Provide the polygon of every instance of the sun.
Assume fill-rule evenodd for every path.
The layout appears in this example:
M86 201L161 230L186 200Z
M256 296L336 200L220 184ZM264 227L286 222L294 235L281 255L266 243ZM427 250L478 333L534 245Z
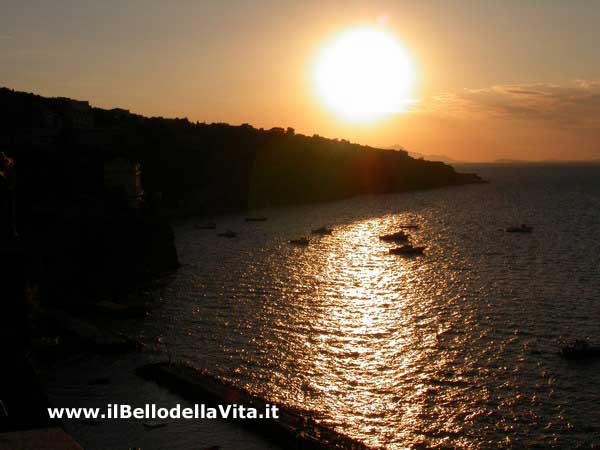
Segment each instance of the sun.
M361 27L344 32L323 48L318 56L314 71L314 81L318 96L325 106L343 119L355 122L371 122L390 115L405 112L408 105L416 101L409 98L415 79L414 65L407 51L395 35L384 29L373 27Z

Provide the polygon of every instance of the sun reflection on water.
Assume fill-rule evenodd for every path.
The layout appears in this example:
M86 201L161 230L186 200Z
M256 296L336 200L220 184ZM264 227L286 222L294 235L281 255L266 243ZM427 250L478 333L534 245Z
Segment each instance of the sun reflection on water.
M265 397L310 411L321 420L374 447L402 448L411 443L443 444L461 424L444 409L466 393L455 370L457 349L468 337L455 333L455 327L464 332L472 314L458 303L463 278L448 276L447 259L438 258L434 233L424 218L405 214L388 214L339 225L333 234L316 238L306 249L285 245L274 240L261 250L251 249L244 264L233 265L239 271L225 273L225 285L217 288L228 293L218 301L240 311L228 326L227 343L222 349L237 365L232 368L227 361L216 365L222 375ZM380 235L397 231L400 224L420 223L419 230L410 230L412 242L429 241L427 255L421 258L405 258L388 254L393 244L379 240ZM230 254L222 256L224 266Z
M400 223L406 223L407 217L387 216L357 222L338 228L333 235L322 238L318 244L306 251L305 257L311 261L312 276L319 279L311 296L315 308L310 311L312 332L307 342L302 371L312 375L302 388L309 393L300 400L312 409L323 411L336 411L335 417L326 418L334 425L344 424L345 433L350 423L357 428L351 434L375 445L387 445L402 427L381 427L385 416L394 416L399 425L409 424L412 429L416 428L423 413L423 399L429 388L422 384L422 388L409 393L402 390L406 377L412 377L436 349L439 330L444 327L428 314L422 318L420 305L424 302L425 273L419 267L424 263L416 258L399 258L388 254L389 244L381 241L377 236L387 233Z
M167 294L164 309L146 325L148 337L159 333L174 354L209 369L262 396L308 411L316 418L370 445L395 450L407 448L516 448L534 435L535 446L572 448L579 442L600 442L599 432L572 432L573 425L600 424L600 415L594 407L600 391L593 375L567 367L556 354L555 340L561 335L572 333L574 322L578 333L597 334L598 293L597 250L584 244L594 228L581 226L575 212L567 217L561 205L573 205L571 196L565 201L562 177L559 189L528 195L514 194L522 203L507 211L506 190L514 189L514 183L399 195L368 197L268 213L269 221L250 226L238 215L223 221L222 227L241 230L239 239L223 241L185 224L177 232L182 256L196 265L184 266ZM418 223L420 228L408 230L414 243L428 246L424 257L405 258L388 254L391 244L379 240L379 235L398 231L399 224ZM549 227L521 240L498 231L498 224L525 211L533 211L529 221ZM311 245L301 249L286 242L324 224L336 226L332 235L311 236ZM555 266L532 254L565 262ZM585 285L573 280L572 273L585 275ZM588 398L578 394L583 387L593 394ZM564 242L550 237L568 236ZM578 232L581 240L570 239Z

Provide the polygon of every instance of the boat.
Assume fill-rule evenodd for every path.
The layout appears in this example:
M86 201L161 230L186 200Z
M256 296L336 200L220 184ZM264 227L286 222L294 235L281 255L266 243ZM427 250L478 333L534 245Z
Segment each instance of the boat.
M574 360L579 360L591 358L600 356L600 346L590 344L586 339L576 339L576 340L563 346L560 353L564 358Z
M331 235L334 229L323 226L322 227L315 229L314 228L311 232L312 234L327 235Z
M415 255L421 255L424 253L425 247L421 246L403 245L403 246L390 249L389 252L390 254L399 255L408 255L406 256Z
M219 237L234 238L238 236L238 233L228 229L224 232L218 234Z
M533 231L533 227L529 226L525 224L521 224L521 225L509 227L504 231L511 233L529 233Z
M198 224L194 224L193 227L198 230L211 230L216 229L216 223L212 222L207 222L209 223Z
M267 220L267 217L263 216L258 216L254 217L246 217L245 220L247 222L262 222Z
M379 239L383 241L392 242L405 242L408 240L409 236L403 231L399 231L397 232L383 235L379 236Z
M302 238L293 239L289 241L290 244L295 245L304 246L308 246L310 242L310 240L309 239L305 237L300 237Z

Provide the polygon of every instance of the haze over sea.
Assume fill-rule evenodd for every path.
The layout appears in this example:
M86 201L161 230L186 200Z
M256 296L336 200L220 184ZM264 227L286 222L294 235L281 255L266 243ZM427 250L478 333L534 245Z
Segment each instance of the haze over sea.
M458 169L477 172L491 183L409 193L359 197L343 201L257 212L268 217L266 222L246 223L243 214L217 218L218 230L240 231L237 239L218 238L214 230L195 230L192 219L175 225L177 244L183 267L160 293L161 298L150 317L128 323L127 330L154 348L206 368L269 399L307 409L341 431L374 446L399 449L415 444L470 449L526 446L574 448L600 444L600 362L572 363L559 357L560 341L584 336L600 343L600 165L472 165ZM423 257L404 258L387 254L390 245L379 240L378 235L397 231L400 224L418 224L420 229L410 230L412 241L428 248ZM190 449L205 435L169 431L169 427L140 439L144 449L162 448L158 434L171 436L171 448ZM76 397L78 406L115 400L116 392L106 391L106 398L86 398L63 389L58 375L50 390L57 407ZM287 242L325 224L336 228L331 236L316 237L308 248L291 247ZM89 448L111 447L105 442L91 441L84 427L72 423L74 435ZM235 449L235 438L215 428L214 443ZM535 227L531 234L508 234L502 229L521 222ZM124 390L130 401L148 403L148 389L140 388L140 395ZM73 361L77 365L106 364L102 357ZM199 424L179 421L177 430L191 430Z

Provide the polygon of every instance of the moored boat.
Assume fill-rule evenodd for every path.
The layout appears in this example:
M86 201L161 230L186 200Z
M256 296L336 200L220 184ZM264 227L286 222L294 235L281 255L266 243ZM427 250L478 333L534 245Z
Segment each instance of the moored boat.
M379 239L383 241L394 242L406 242L410 236L403 231L399 231L397 232L383 235L379 236Z
M233 238L238 236L238 233L228 229L224 232L218 234L219 237Z
M290 244L295 245L304 246L308 246L310 242L310 240L306 237L300 237L302 238L293 239L289 241Z
M322 227L315 229L314 228L311 232L312 234L327 235L331 235L334 229L323 226Z
M520 224L522 225L508 227L505 231L511 233L529 233L533 231L533 227L529 226L525 224Z
M390 249L389 252L390 254L399 255L405 255L409 256L416 255L421 255L424 253L425 247L421 246L403 245L403 246Z

